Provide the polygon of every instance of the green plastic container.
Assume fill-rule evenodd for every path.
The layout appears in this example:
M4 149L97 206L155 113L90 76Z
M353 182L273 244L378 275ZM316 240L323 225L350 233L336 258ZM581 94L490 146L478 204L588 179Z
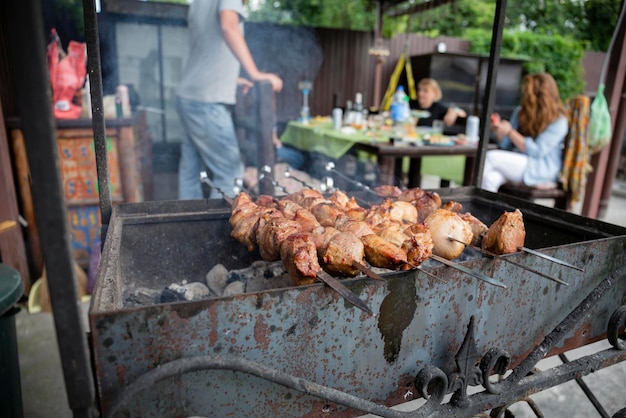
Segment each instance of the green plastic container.
M0 264L0 377L0 417L23 417L19 360L17 346L17 337L15 323L15 314L20 310L16 305L23 294L23 284L18 271L6 265Z

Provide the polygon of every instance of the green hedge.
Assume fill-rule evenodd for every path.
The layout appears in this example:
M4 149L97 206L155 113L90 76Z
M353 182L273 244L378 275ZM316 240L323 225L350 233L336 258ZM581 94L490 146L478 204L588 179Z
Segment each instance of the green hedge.
M582 43L572 38L558 35L546 35L533 33L525 31L504 31L501 48L501 57L514 58L521 58L527 60L524 66L524 73L547 72L554 77L558 84L561 97L564 101L570 97L584 93L585 85L582 61L584 50ZM469 29L463 34L464 38L470 41L470 52L489 55L492 32L478 29Z

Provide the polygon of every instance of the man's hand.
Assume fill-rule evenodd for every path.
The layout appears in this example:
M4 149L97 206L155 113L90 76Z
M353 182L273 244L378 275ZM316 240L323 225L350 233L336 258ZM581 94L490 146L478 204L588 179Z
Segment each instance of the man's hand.
M275 74L271 73L266 73L260 72L256 78L254 79L257 81L268 81L271 83L273 91L277 93L281 91L283 87L283 83L282 79Z
M243 95L246 95L248 92L254 85L251 81L241 77L238 77L237 82L238 85L242 87Z

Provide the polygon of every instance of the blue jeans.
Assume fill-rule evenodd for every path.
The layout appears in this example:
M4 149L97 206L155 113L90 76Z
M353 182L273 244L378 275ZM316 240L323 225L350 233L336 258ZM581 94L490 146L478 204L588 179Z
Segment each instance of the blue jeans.
M179 166L179 199L197 199L204 198L200 181L200 172L208 168L210 178L215 188L211 189L210 198L222 198L221 194L216 190L220 187L228 196L233 196L233 187L235 178L242 178L244 171L237 138L235 132L231 114L226 105L215 103L209 103L176 97L176 106L185 131L181 144L181 154Z
M283 162L288 164L292 168L297 170L302 169L306 161L305 157L302 151L287 145L283 145L276 148L276 157L278 162Z

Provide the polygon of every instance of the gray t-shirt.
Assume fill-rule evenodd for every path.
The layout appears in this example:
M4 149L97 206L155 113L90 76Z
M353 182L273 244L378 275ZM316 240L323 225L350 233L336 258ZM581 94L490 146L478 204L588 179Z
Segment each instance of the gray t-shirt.
M243 29L244 10L241 0L195 0L191 3L188 13L188 25L190 45L189 57L183 70L180 83L177 88L176 94L181 97L205 102L235 104L236 84L240 69L240 64L229 48L221 33L220 20L220 11L225 10L232 10L240 14L240 25Z

